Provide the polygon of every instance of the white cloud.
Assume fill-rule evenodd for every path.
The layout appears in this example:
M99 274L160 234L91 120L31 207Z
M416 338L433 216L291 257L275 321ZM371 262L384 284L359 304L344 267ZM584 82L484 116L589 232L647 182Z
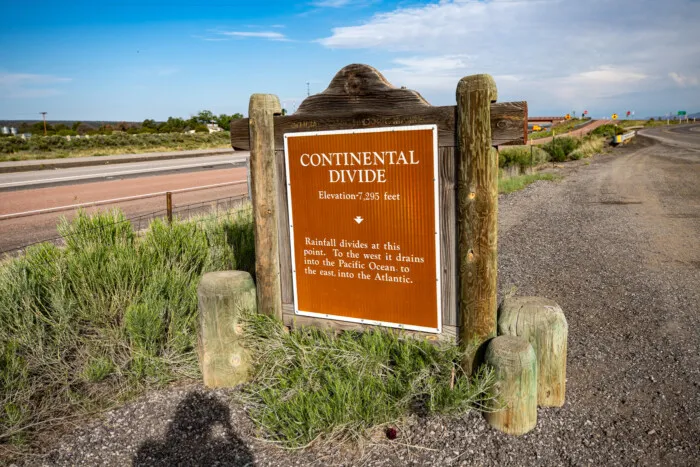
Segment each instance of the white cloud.
M616 68L612 66L602 66L595 70L587 71L583 72L578 75L570 77L571 81L586 83L607 84L627 83L640 81L648 77L646 75L635 71Z
M192 35L193 38L202 40L206 41L215 42L227 41L231 39L227 38L221 37L210 37L198 35Z
M432 72L449 71L465 69L467 66L467 60L468 56L463 54L458 54L454 55L449 55L426 57L421 57L399 58L392 60L396 63L412 70L418 70Z
M463 54L441 56L397 58L392 62L400 66L381 70L393 84L418 90L427 89L441 89L454 85L464 73L468 66L468 56Z
M49 75L21 73L14 73L0 72L0 97L11 98L35 98L46 97L61 94L62 90L53 86L55 85L72 81L72 78L66 78Z
M668 86L668 75L680 86L694 86L700 73L700 42L688 40L687 31L695 30L700 13L700 2L689 0L614 0L582 0L578 1L558 0L442 0L435 3L398 9L377 14L360 24L334 28L329 36L317 41L327 48L368 49L374 54L383 51L390 54L391 65L381 70L389 79L416 89L433 89L448 97L453 94L458 79L468 74L489 73L496 77L501 100L537 99L535 106L563 106L604 104L603 100L626 93L655 91ZM672 77L667 70L678 70Z
M288 41L285 35L278 32L272 31L253 32L245 31L226 31L218 33L225 36L247 38L259 38L271 40L276 41Z
M694 76L687 76L674 72L667 74L675 83L682 87L692 86L696 86L700 84L700 80Z
M576 73L566 76L539 80L540 85L546 86L550 91L552 95L562 100L569 102L584 98L589 101L605 99L612 95L624 93L650 77L634 69L605 65L595 69Z

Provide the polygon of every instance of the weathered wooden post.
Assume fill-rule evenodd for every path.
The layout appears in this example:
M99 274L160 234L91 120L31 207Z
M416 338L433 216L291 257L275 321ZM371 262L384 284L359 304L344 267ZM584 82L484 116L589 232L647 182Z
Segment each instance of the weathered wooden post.
M566 319L560 306L554 301L539 297L516 297L505 299L499 308L498 317L498 335L509 335L522 337L531 344L537 357L538 367L538 405L544 407L561 407L565 401L567 343L568 327Z
M281 106L277 96L269 94L253 94L250 99L249 110L250 156L253 213L255 225L255 244L257 299L259 312L282 319L282 303L281 296L278 230L277 181L273 116L281 113Z
M208 273L203 276L198 287L199 316L198 355L205 385L209 387L233 387L248 380L251 365L249 355L242 345L241 315L247 311L254 312L256 307L256 297L255 286L249 273L241 271L222 271Z
M537 417L537 360L532 346L524 339L514 336L499 336L490 340L486 348L484 359L486 364L494 368L496 379L496 389L499 401L503 406L492 412L484 413L486 419L491 426L505 433L519 435L526 433L536 427Z
M485 342L496 335L497 311L497 213L498 191L498 158L496 150L492 148L490 104L497 100L497 90L493 78L486 74L463 77L457 86L457 136L460 155L458 163L458 236L460 311L460 339L463 345L474 350L463 364L468 373L474 369L477 350Z

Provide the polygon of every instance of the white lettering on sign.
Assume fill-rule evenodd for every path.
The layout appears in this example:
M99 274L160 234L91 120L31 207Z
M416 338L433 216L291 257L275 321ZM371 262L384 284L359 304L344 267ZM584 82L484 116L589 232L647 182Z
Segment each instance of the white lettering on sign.
M395 151L369 151L353 152L305 153L300 156L300 164L304 167L331 167L366 166L375 167L389 165L417 165L421 161L416 159L414 149L407 152ZM329 169L329 183L386 183L386 169Z

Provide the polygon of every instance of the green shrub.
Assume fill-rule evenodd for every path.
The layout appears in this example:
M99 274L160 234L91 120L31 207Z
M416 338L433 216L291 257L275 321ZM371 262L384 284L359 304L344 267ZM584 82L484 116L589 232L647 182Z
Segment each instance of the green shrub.
M61 248L49 243L29 247L23 255L0 264L0 432L13 435L0 438L0 444L9 441L17 443L36 426L44 427L44 421L111 406L128 394L132 395L149 386L159 385L184 377L197 377L199 372L195 353L197 304L196 290L202 272L229 269L234 258L241 264L252 264L254 254L251 250L223 252L232 249L224 232L240 232L240 246L252 245L252 227L244 225L251 217L230 213L218 219L174 222L172 226L158 221L140 237L135 234L131 225L119 211L91 215L81 212L72 221L62 220L58 229L66 238L66 246Z
M556 162L564 162L574 150L581 144L581 140L570 137L560 137L554 139L546 144L542 145L542 149L550 155L550 160Z
M160 219L156 219L151 224L147 232L142 245L143 250L142 254L148 257L151 261L168 268L176 265L186 271L190 271L194 274L200 274L208 256L208 240L205 232L197 227L195 223L177 222L170 224Z
M161 350L163 342L165 338L165 326L163 314L163 307L161 303L149 301L148 303L132 304L126 310L124 318L124 328L130 342L136 349L154 357Z
M10 137L0 138L0 153L6 154L10 154L16 152L27 150L29 147L27 140L17 136L8 136Z
M223 225L223 229L229 251L235 252L235 262L234 269L246 271L255 279L255 259L254 224L252 220L252 211L249 210L245 211L239 211L236 217L230 222Z
M91 216L81 209L73 220L69 222L64 216L60 220L57 229L60 235L65 238L67 248L75 252L93 246L107 247L119 244L133 244L135 236L131 223L126 218L120 210L101 212Z
M566 154L563 148L555 145L544 148L550 156L550 160L554 162L562 162L566 160Z
M101 382L113 372L115 368L114 363L108 358L99 356L89 360L82 374L83 378L86 382L93 383Z
M526 146L508 146L499 150L499 167L502 168L515 165L522 167L536 166L545 162L549 161L549 154L537 146L524 145Z
M590 135L600 136L604 136L608 137L609 136L623 134L625 130L619 126L612 124L604 124L591 131Z
M433 344L426 341L403 337L399 332L376 330L364 332L345 332L338 336L316 328L302 328L287 332L282 323L264 315L252 314L244 320L246 344L254 361L254 382L244 388L243 398L250 410L251 416L267 438L290 448L304 446L321 436L329 438L357 438L374 427L399 420L413 412L461 414L475 407L485 408L492 397L493 372L484 370L474 377L467 376L460 365L464 353L452 343Z

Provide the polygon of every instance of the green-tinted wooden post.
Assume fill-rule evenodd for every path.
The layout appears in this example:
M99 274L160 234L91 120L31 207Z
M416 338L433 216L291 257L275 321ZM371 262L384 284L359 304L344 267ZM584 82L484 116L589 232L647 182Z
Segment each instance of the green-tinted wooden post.
M499 336L489 341L484 356L485 363L495 371L495 387L498 398L497 406L488 411L484 415L488 423L493 427L508 434L519 435L525 434L535 428L537 421L537 381L538 369L536 356L534 350L528 341L522 338L514 336Z

